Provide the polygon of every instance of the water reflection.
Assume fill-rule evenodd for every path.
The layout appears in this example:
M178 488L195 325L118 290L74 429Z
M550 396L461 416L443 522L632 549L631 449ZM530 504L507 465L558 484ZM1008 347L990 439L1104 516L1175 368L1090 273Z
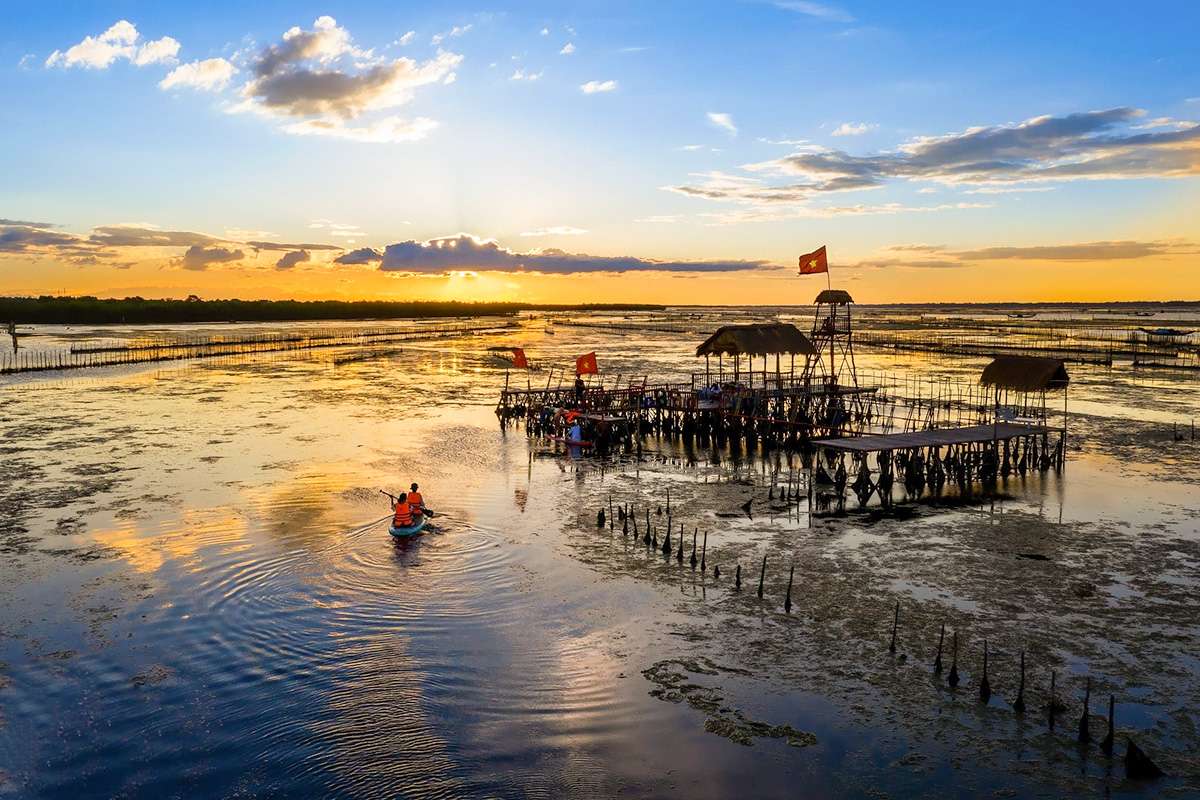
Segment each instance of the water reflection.
M918 507L914 521L812 520L804 502L778 501L779 487L805 488L795 459L649 442L644 453L600 461L498 431L491 407L504 378L477 343L463 339L339 364L335 352L12 382L2 387L5 459L16 470L0 491L7 584L0 596L1 757L9 787L29 796L199 795L510 796L552 794L723 797L752 785L757 796L791 795L798 784L832 796L882 789L898 794L992 791L1136 793L1030 721L1017 722L1000 706L983 710L928 679L927 663L937 627L945 621L971 644L986 635L994 648L997 693L1011 690L1013 657L1024 649L1040 670L1067 665L1128 698L1120 712L1158 754L1188 748L1200 690L1195 667L1181 653L1196 643L1191 600L1200 577L1192 488L1183 477L1163 476L1156 429L1168 413L1200 411L1196 395L1180 390L1156 406L1157 388L1098 370L1080 373L1080 446L1063 477L1011 479L996 506ZM653 699L642 671L663 659L702 657L720 665L720 675L700 677L747 719L816 733L819 745L801 750L761 737L747 748L704 730L712 711ZM693 340L563 327L538 343L537 360L559 364L595 348L625 374L687 374ZM403 543L389 538L382 495L416 480L438 513L435 531ZM663 533L668 488L672 541L685 526L684 563L596 521L597 509L628 501ZM863 355L862 365L970 376L977 362ZM904 603L903 664L886 653L887 626L894 600ZM692 532L709 534L705 570L689 565ZM421 377L420 391L396 391L398 366ZM790 564L797 567L791 614L781 608ZM756 595L757 568L767 556L763 602ZM1170 454L1186 470L1196 457L1181 449ZM526 344L517 332L487 342ZM731 586L737 565L744 570L741 593Z

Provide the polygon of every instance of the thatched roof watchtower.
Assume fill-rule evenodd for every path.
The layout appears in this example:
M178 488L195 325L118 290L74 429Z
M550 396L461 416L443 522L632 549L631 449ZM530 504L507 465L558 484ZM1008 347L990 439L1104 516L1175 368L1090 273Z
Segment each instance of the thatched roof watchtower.
M812 341L818 352L818 357L811 360L805 374L808 379L818 378L831 385L858 386L852 335L851 305L855 302L847 291L838 289L827 289L820 292L815 301L816 308L811 335Z

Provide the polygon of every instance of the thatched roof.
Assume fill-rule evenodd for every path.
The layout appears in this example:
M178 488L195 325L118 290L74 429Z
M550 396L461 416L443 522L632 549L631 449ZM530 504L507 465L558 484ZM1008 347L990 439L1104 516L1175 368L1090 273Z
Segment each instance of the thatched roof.
M981 384L1019 391L1039 391L1051 389L1065 388L1070 381L1063 361L1057 359L1022 356L997 356L984 370L980 380Z
M810 340L794 325L789 323L767 323L763 324L731 325L721 327L696 348L696 356L724 354L760 356L779 353L814 355L816 351Z
M820 292L816 299L816 303L846 304L854 302L848 292L844 290L827 289Z

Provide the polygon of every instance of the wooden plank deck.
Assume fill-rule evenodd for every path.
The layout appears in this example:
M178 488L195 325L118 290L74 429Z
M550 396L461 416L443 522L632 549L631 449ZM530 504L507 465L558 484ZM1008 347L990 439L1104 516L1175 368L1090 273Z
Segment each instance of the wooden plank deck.
M1001 441L1019 436L1040 435L1052 431L1047 426L1001 422L995 425L988 424L953 428L943 428L912 432L867 435L858 437L817 439L813 441L814 446L856 452L877 452L885 450L895 450Z

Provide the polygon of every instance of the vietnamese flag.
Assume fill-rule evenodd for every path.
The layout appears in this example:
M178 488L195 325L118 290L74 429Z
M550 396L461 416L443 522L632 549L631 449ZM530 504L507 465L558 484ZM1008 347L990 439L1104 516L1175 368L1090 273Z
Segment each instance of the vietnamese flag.
M586 374L598 374L598 366L595 351L576 358L576 376Z
M806 275L824 273L828 273L828 265L825 245L810 253L799 257L799 275Z
M512 348L513 356L513 364L515 368L528 369L529 365L525 354L523 348L515 347Z

